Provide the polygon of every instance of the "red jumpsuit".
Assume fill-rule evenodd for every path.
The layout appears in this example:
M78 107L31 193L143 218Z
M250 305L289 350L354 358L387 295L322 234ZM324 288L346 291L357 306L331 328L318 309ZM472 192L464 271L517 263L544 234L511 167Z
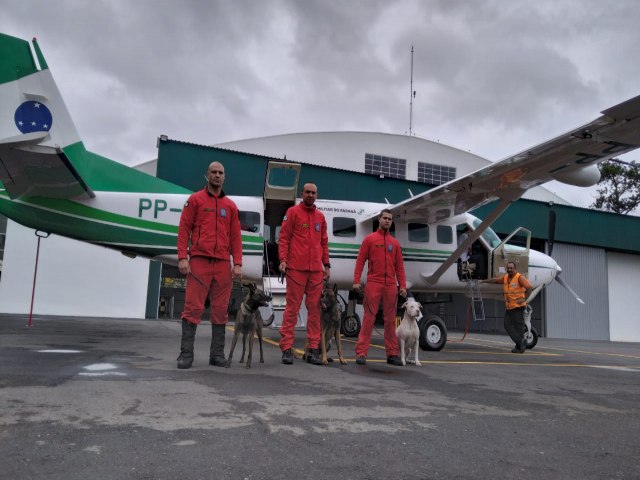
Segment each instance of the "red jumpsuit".
M387 357L397 356L399 352L395 330L396 307L399 283L401 289L406 289L406 280L400 244L389 232L379 229L365 238L359 250L354 273L354 284L359 284L365 261L368 261L367 281L364 294L364 316L363 323L355 349L356 356L362 356L366 357L371 340L371 335L381 299L383 305L385 350Z
M179 259L189 258L191 272L187 279L185 302L182 319L194 324L200 324L206 298L210 296L211 323L216 324L226 324L228 320L228 307L232 285L232 275L230 263L231 254L235 265L242 265L242 239L237 205L222 192L217 197L211 194L206 188L194 193L190 196L183 209L180 220L177 245Z
M303 296L306 294L305 305L307 309L307 347L313 349L317 349L320 341L320 298L322 290L324 274L324 267L329 265L329 259L327 227L324 215L313 205L309 208L303 202L288 209L282 223L279 239L279 260L287 264L287 279L286 306L280 331L281 336L280 347L283 352L292 347L294 342L294 330Z

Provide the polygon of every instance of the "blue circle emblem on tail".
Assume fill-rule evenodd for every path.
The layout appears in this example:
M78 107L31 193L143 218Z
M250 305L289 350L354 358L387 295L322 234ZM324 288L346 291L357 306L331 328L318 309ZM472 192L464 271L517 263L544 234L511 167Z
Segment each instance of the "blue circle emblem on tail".
M49 109L42 103L34 101L24 101L16 110L14 116L15 124L22 134L40 131L50 131L52 124L52 115Z

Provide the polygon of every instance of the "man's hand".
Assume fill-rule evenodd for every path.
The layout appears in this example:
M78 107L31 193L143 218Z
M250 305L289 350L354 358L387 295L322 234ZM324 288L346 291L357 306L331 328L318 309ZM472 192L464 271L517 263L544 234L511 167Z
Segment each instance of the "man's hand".
M284 261L280 263L279 267L279 271L283 273L285 273L287 268L287 264Z
M234 265L233 270L233 279L237 280L241 280L242 278L242 266L240 265Z
M360 292L361 288L361 284L357 283L356 283L354 284L353 285L353 290L357 291L355 292Z
M407 290L403 288L402 287L399 291L400 296L406 299L407 297Z
M184 275L188 275L190 272L190 267L188 259L180 259L179 261L178 268L180 273Z
M329 280L330 276L330 267L325 267L324 274L324 280L327 281Z

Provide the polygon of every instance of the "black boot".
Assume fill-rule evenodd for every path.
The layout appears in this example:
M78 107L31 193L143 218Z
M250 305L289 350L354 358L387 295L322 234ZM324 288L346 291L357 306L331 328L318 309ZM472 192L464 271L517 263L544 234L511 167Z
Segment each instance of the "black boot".
M312 364L315 365L322 365L322 361L319 349L309 349L308 352L307 362Z
M226 366L226 361L224 353L225 339L225 333L226 325L212 324L212 334L210 350L210 354L209 365L224 367Z
M181 351L179 356L177 359L177 369L187 369L192 366L194 355L193 353L195 336L197 325L189 322L183 319L182 324Z

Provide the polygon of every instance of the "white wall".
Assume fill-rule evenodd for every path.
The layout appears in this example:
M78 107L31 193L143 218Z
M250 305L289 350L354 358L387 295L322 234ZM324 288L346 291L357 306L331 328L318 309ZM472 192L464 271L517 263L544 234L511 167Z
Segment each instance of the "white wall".
M41 240L34 308L35 314L102 317L145 318L149 261L145 259L129 259L116 251L52 235L46 239ZM0 313L28 313L30 307L37 243L35 232L9 220L7 226L7 232L2 275L0 279Z
M640 342L640 311L637 307L638 285L638 276L640 272L640 256L608 252L609 309L610 340L615 341Z

